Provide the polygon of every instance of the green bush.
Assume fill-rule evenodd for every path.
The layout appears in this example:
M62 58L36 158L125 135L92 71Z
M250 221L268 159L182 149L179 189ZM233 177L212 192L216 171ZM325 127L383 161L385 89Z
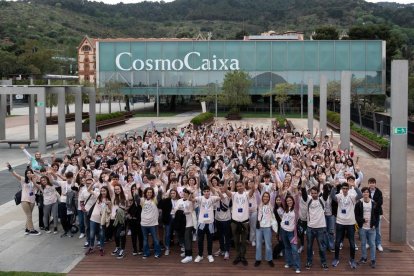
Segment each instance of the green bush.
M278 121L279 125L279 127L284 128L286 127L285 121L286 123L286 118L282 116L276 116L276 120Z
M375 142L384 147L388 147L389 146L389 142L388 140L381 137L379 137L374 133L368 130L359 128L360 127L354 126L354 122L351 122L351 130L352 130ZM329 111L327 113L327 120L331 123L338 125L340 125L340 114L335 112Z
M97 114L96 117L96 122L102 121L110 119L118 118L124 116L125 113L123 112L113 112L115 113L101 114ZM89 119L87 119L82 122L85 124L89 123Z
M201 125L205 122L213 118L214 118L214 116L213 114L209 112L204 112L206 113L202 113L195 117L191 120L191 123L195 125Z

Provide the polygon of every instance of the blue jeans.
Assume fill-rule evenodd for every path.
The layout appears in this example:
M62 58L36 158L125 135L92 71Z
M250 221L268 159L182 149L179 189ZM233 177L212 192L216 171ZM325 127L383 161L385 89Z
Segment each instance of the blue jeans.
M371 261L376 259L376 249L375 245L376 235L376 229L368 229L360 228L359 231L359 235L361 240L362 258L367 258L367 250L366 248L367 240L370 247L370 253Z
M213 238L209 228L209 224L205 224L205 225L204 229L202 229L198 228L197 232L198 240L198 255L202 257L203 256L204 244L204 235L208 236L207 237L207 249L208 255L212 255L212 250Z
M335 246L335 227L336 219L334 215L330 215L332 216L325 216L326 224L327 235L326 236L327 239L326 244L330 250L334 250Z
M339 260L340 244L344 239L345 233L349 241L350 247L350 259L355 259L355 225L342 225L337 223L336 225L336 229L335 250L335 259Z
M78 213L79 229L80 233L84 233L85 235L85 218L84 218L85 216L83 211L82 210L78 210L77 215Z
M273 258L272 253L272 231L271 227L262 227L264 228L256 229L256 260L261 262L262 258L262 246L263 240L264 238L265 245L265 249L266 261L271 261Z
M307 230L307 261L308 263L312 263L313 255L313 244L315 237L318 243L319 251L319 253L320 259L322 264L326 264L326 243L327 237L326 239L327 234L326 229L325 227L321 228L314 228L308 227Z
M103 249L104 248L105 234L105 226L102 226L98 223L91 221L90 222L90 230L89 241L89 246L91 249L94 245L95 240L95 236L98 232L99 234L100 247Z
M169 223L164 225L165 229L164 227L165 234L164 232L165 237L164 242L166 249L168 249L170 248L171 240L171 236L173 229L172 231L173 221L171 214L169 217Z
M375 244L376 246L381 245L382 245L381 232L381 217L380 215L378 223L375 227L376 233Z
M231 220L227 221L216 221L216 225L218 233L219 238L220 250L223 252L228 252L230 249L231 226Z
M161 256L161 251L160 244L158 239L158 235L157 231L158 225L154 226L141 226L142 232L143 234L144 256L150 256L150 253L148 240L148 236L150 233L152 237L154 242L155 255L160 256Z
M294 267L296 269L300 269L300 260L297 248L297 245L291 242L291 241L294 237L294 231L289 232L284 230L281 228L280 232L285 249L284 250L285 261L290 267Z

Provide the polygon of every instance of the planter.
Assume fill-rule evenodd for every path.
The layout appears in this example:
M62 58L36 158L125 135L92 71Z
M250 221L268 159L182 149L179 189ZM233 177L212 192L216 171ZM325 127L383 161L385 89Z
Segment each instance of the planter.
M115 126L123 124L128 120L125 116L126 115L115 118L109 119L96 122L96 127L97 131L100 130L109 128ZM87 123L82 123L82 132L88 132L90 131L89 126L89 122Z
M213 124L214 124L214 118L211 118L205 121L200 125L196 124L193 124L193 128L196 130L198 130L202 128L203 127L207 127Z
M357 132L351 129L351 133L350 138L353 143L357 145L365 151L373 156L377 158L388 158L388 155L389 147L383 146L374 141L373 141ZM327 121L327 125L333 130L337 132L340 132L340 128L338 125L328 122Z
M231 113L227 115L226 118L228 120L241 120L242 118L240 114L241 113Z
M50 117L46 117L46 123L47 125L51 125L58 124L58 116L56 115ZM68 122L75 121L75 113L65 114L65 122ZM83 112L82 115L82 119L86 119L89 117L89 113Z

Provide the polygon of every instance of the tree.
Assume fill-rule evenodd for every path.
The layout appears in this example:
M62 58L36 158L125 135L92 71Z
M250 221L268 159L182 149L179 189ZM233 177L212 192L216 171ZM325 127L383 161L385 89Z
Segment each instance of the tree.
M333 110L335 113L335 109L336 101L340 94L341 85L339 81L329 81L327 85L327 98L328 100L333 102Z
M112 100L114 97L118 99L120 98L122 94L121 89L124 85L123 84L119 82L110 81L106 83L105 82L104 93L108 98L108 112L110 113L112 112L111 103L112 105ZM120 111L121 111L120 99L119 101Z
M49 117L53 116L52 115L52 110L54 106L57 106L58 99L58 95L54 93L47 93L46 98L46 107L49 107Z
M338 40L339 38L339 33L334 26L323 26L315 29L315 34L311 37L315 40Z
M276 84L274 89L272 92L275 96L274 98L275 102L279 103L279 106L280 114L283 115L285 114L285 104L290 98L288 95L289 92L294 90L296 86L294 84L286 83L278 83L280 84Z
M238 114L240 110L239 111L239 107L244 105L248 105L252 102L249 93L249 89L251 85L251 81L249 75L245 71L231 71L226 73L223 84L222 88L222 92L218 98L218 102L222 104L230 107L230 113Z

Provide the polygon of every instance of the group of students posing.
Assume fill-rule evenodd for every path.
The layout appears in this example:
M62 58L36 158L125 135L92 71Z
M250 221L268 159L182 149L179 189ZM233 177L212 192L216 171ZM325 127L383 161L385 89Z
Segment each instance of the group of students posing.
M165 256L173 252L172 244L175 240L184 263L203 261L204 238L207 237L207 260L214 263L214 257L222 256L227 261L232 254L234 264L248 265L246 254L247 242L256 247L254 267L261 265L263 244L265 261L273 268L273 259L283 255L285 259L285 268L292 268L299 274L302 268L299 255L306 245L306 269L311 269L313 262L313 243L316 238L322 269L328 270L327 251L334 252L333 268L339 265L339 255L345 236L349 241L350 254L349 265L353 268L368 262L367 249L370 248L370 264L373 269L376 265L376 249L382 252L380 225L382 210L382 193L376 186L376 179L370 178L367 186L362 185L364 176L353 151L334 148L332 136L311 136L309 131L290 134L276 125L269 129L217 124L207 129L194 130L191 126L185 128L144 131L144 135L118 136L111 134L104 141L100 135L93 139L69 142L70 153L62 159L52 155L50 163L37 152L34 157L21 147L31 162L23 177L17 174L8 163L9 170L20 181L22 189L22 208L27 217L25 233L31 235L41 234L33 228L32 213L36 201L39 205L40 223L46 233L57 233L59 220L64 231L62 236L72 236L74 224L79 226L80 238L86 237L85 254L93 254L96 239L100 254L104 255L105 241L115 239L115 249L110 253L120 259L124 258L126 239L130 234L133 249L132 256L141 255L145 259L151 255L149 240L152 240L154 258L160 258L163 246ZM359 262L355 262L355 252L358 248L355 242L355 230L358 230L362 253ZM219 238L219 250L213 254L213 237ZM198 243L198 252L193 260L193 241Z

